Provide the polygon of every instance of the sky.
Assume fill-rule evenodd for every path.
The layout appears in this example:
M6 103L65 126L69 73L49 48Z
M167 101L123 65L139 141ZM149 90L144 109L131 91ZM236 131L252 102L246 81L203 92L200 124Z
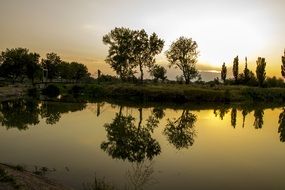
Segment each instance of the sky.
M224 61L230 71L234 57L238 55L240 59L240 72L242 72L244 64L244 57L248 56L249 68L255 71L257 56L265 57L267 61L267 74L280 77L280 65L285 46L285 0L0 0L0 52L7 48L24 47L39 53L44 57L47 52L56 52L63 60L81 62L87 66L91 73L95 73L99 69L106 74L114 74L108 64L104 62L108 52L108 47L102 43L102 37L116 27L128 27L132 29L145 29L150 35L153 31L161 38L165 40L165 46L163 52L157 56L157 63L165 66L169 65L164 52L169 48L170 44L181 36L189 37L197 42L200 53L197 66L199 70L208 71L219 71ZM176 70L172 69L168 71L170 79L181 73Z

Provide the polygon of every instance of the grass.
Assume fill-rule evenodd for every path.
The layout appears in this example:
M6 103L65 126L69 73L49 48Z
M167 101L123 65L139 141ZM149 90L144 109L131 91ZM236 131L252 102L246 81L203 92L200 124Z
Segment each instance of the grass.
M212 87L204 85L166 84L147 84L117 83L115 84L105 83L99 84L90 84L72 85L56 84L61 94L70 95L74 95L80 97L84 97L88 99L105 98L110 98L120 100L151 102L172 102L177 103L196 102L220 102L224 103L233 102L257 101L268 102L285 102L285 88L263 88L243 86L229 86L219 85Z

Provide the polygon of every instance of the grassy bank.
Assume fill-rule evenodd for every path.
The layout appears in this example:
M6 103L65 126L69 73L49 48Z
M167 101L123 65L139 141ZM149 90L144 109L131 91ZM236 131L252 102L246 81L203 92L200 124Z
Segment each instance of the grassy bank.
M120 83L116 84L95 84L73 85L69 85L59 84L55 85L61 95L73 95L79 97L91 99L102 98L109 98L119 100L150 102L171 102L175 103L208 102L221 102L225 103L234 102L272 102L281 103L285 102L285 88L264 88L240 86L224 86L222 85L213 87L198 85L163 84L146 84L142 85L125 83ZM54 88L52 94L55 95ZM44 92L48 94L48 90Z

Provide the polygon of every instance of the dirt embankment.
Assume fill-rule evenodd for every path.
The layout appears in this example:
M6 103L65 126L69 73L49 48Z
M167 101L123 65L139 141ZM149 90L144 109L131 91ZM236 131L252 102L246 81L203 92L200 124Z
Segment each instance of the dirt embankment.
M2 164L0 164L0 190L72 190L72 189L46 178L46 177L34 174L21 168L16 167Z

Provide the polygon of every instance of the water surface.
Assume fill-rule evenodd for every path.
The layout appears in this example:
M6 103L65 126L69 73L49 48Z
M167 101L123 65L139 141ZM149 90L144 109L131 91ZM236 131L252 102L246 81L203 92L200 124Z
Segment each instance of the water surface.
M98 179L102 179L120 189L208 189L285 189L285 184L283 174L285 170L285 113L283 107L271 108L265 108L254 106L220 106L215 109L189 106L178 108L167 108L159 106L125 106L112 104L104 102L98 103L64 103L24 100L5 101L0 104L0 140L1 163L7 163L24 165L31 170L41 167L47 167L55 172L49 172L48 176L77 189L82 189L82 184L92 182L95 175Z

